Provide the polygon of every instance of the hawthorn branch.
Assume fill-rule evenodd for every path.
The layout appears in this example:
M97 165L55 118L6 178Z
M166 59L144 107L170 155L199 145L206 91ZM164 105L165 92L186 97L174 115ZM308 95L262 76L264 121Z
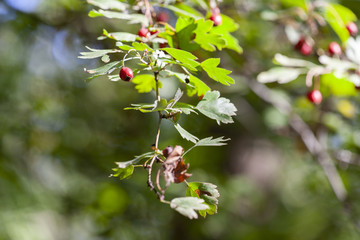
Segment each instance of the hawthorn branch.
M340 176L326 148L326 141L322 135L321 143L310 128L298 115L294 113L290 103L281 97L275 94L269 89L264 85L258 83L254 81L248 81L248 85L252 91L265 101L273 105L276 109L285 114L290 116L290 125L301 138L306 147L312 156L317 160L319 164L322 168L338 200L344 203L347 197L347 192Z
M156 189L152 181L152 168L155 161L158 158L156 154L152 159L149 165L147 165L148 174L148 178L147 183L150 189L150 190L154 191L160 201L164 202L164 195L163 190L162 192L160 187L159 191ZM159 117L158 123L157 130L154 147L156 152L158 149L159 141L162 118L162 116L161 111L158 111ZM159 93L159 83L158 85L159 77L159 72L154 72L154 74L156 85L155 91L156 93L156 98L159 102L161 99ZM157 176L156 181L157 186L160 186L159 181Z

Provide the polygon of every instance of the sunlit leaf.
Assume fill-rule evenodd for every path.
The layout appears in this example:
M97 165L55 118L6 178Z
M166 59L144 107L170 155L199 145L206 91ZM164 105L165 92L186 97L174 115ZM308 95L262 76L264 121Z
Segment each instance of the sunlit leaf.
M103 16L107 18L113 18L117 19L128 20L128 23L131 24L140 23L146 25L148 25L148 19L142 14L130 14L112 11L106 11L101 9L99 10L93 10L89 12L89 16L92 17L98 17Z
M173 11L175 14L181 17L186 16L186 17L190 17L195 19L199 19L203 17L201 13L183 3L176 3L178 4L170 5L162 5L162 7L166 8Z
M227 75L231 73L231 71L221 68L217 67L220 63L220 59L218 58L209 58L201 63L201 67L206 71L210 78L214 79L214 80L226 85L234 84L236 82L229 76Z
M199 182L190 182L187 187L186 196L194 197L199 198L204 200L206 205L210 206L207 210L203 210L199 211L199 214L204 217L206 216L206 213L212 215L216 213L217 213L218 197L220 197L220 195L217 189L217 186L213 184L209 183Z
M198 217L196 210L205 210L209 208L209 206L205 204L203 199L201 199L194 197L182 197L180 198L176 198L171 201L170 206L181 214L189 218L190 219L197 219Z
M220 93L218 91L214 91L210 92L210 91L205 94L203 99L200 101L196 107L196 109L206 116L217 121L218 125L221 122L226 124L227 123L232 123L233 121L231 116L237 115L235 113L237 110L235 106L228 99L221 97L220 98Z
M306 69L302 68L294 68L274 67L267 71L263 72L262 72L257 76L257 80L262 83L264 83L277 82L282 84L287 83L296 79L302 74L306 73Z
M201 139L196 142L195 145L188 149L183 155L185 155L189 152L196 147L203 146L220 146L227 145L226 141L228 141L231 139L224 139L224 137L215 138L215 139L212 137L206 137L208 138Z
M110 9L114 9L118 10L123 11L128 7L128 4L121 2L117 0L87 0L88 3L98 7L105 10Z
M104 75L110 73L117 68L115 67L121 63L121 61L115 61L110 63L109 63L105 65L95 69L91 69L89 70L85 69L85 71L91 74L98 75L96 76Z
M309 68L314 67L317 65L311 62L302 59L290 58L284 55L277 53L274 57L274 63L280 65L288 67L307 67Z
M359 65L360 65L360 37L355 38L357 39L351 38L349 38L346 44L346 55L349 59L350 60L355 63Z
M139 104L131 104L131 107L124 108L124 110L139 110L140 112L147 113L159 111L163 111L167 109L167 107L168 103L166 99L161 99L160 101L156 100L154 103L154 104L143 103Z
M135 89L137 89L139 93L146 93L156 89L156 84L154 75L146 74L142 74L140 75L136 75L133 79L132 81L135 85L136 83ZM160 81L159 83L159 87L161 87Z
M125 168L131 165L136 164L140 161L146 158L150 158L155 154L152 152L149 152L145 153L141 155L137 156L133 159L125 162L115 162L119 168Z
M197 71L196 66L197 68L200 64L196 61L197 57L190 53L189 52L178 49L170 48L164 48L160 50L162 50L165 51L175 59L184 64L186 67L187 68L192 71Z
M120 179L120 180L128 178L132 175L134 171L134 166L132 165L130 165L124 168L115 168L112 170L116 172L112 174L111 173L110 177L119 177Z
M346 42L349 37L350 36L348 31L346 28L346 24L349 22L356 21L356 15L349 9L339 4L330 4L330 3L326 5L325 10L325 19L333 29L339 37L340 38L342 42Z
M281 3L286 7L299 7L305 10L307 9L308 1L309 0L281 0Z
M185 139L194 143L196 143L198 139L198 138L187 131L183 128L177 123L175 124L174 125L174 126L179 133L180 133L181 137Z
M195 42L200 45L200 47L208 51L215 51L217 47L220 50L224 47L226 46L226 42L223 38L221 34L210 32L213 26L213 21L209 20L200 19L196 21L197 26L195 30L194 29L195 37L194 42Z
M104 35L112 39L119 41L130 42L135 42L138 37L138 35L133 34L125 32L116 32L108 33L104 28L103 33Z
M87 49L91 51L89 52L81 52L79 53L83 56L78 56L78 58L85 59L92 59L102 57L110 53L120 52L122 51L111 49L94 49L86 46Z

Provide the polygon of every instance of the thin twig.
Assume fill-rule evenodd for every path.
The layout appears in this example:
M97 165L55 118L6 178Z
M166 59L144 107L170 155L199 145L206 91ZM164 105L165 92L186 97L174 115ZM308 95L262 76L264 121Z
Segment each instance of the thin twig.
M316 137L313 132L310 128L298 115L294 113L291 106L289 102L275 94L269 89L265 86L254 81L248 81L248 84L252 91L265 101L271 104L281 112L290 116L290 125L301 138L303 142L308 150L315 158L319 163L328 179L331 186L335 194L339 201L344 202L347 196L347 192L339 174L331 158L326 149L319 141Z

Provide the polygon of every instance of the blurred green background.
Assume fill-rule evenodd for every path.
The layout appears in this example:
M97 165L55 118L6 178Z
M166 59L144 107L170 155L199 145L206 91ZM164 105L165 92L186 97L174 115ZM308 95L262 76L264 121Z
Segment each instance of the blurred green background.
M235 33L244 49L243 56L227 50L211 54L222 58L222 65L231 70L237 83L234 87L224 88L216 84L210 86L219 90L237 106L238 112L234 124L217 126L216 122L200 116L187 116L180 119L183 126L199 138L225 136L233 139L226 147L200 148L190 153L185 160L190 163L191 181L206 181L218 185L221 194L218 213L205 219L189 220L158 201L146 184L146 172L139 168L129 180L120 181L109 177L115 161L125 161L151 149L156 129L157 115L143 115L138 112L122 110L131 103L153 101L153 94L138 94L131 84L123 82L111 82L104 78L95 79L89 83L84 82L88 76L82 69L96 67L99 62L95 60L81 60L76 58L86 45L94 48L111 47L110 42L95 41L105 27L112 31L138 31L120 22L88 18L87 13L91 8L84 0L6 0L0 3L0 240L33 240L186 239L272 240L360 239L360 235L351 222L359 222L358 214L352 220L336 199L322 170L306 151L297 137L290 133L286 117L252 93L247 86L246 80L255 80L256 75L272 66L271 59L276 52L294 55L292 46L288 43L281 26L262 20L259 12L272 6L277 1L225 1L220 6L223 12L235 18L241 27ZM359 209L360 180L358 167L339 165L340 172L355 204L352 212ZM187 148L192 145L182 139L170 124L163 124L160 147L178 144ZM279 94L297 95L304 94L306 88L293 90L304 82L299 82L289 87L283 85ZM163 93L170 97L177 90L173 82L164 83ZM186 194L183 185L169 188L169 197ZM358 130L357 117L343 122L350 132ZM359 14L360 2L348 0L341 2ZM305 103L304 116L309 116L315 110ZM359 147L354 139L352 149L358 153ZM343 135L334 133L334 142ZM188 99L195 104L198 99Z

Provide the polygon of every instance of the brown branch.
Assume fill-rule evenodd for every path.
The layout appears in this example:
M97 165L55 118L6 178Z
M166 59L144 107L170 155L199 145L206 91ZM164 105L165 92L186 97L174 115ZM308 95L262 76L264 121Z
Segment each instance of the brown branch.
M247 82L252 91L265 101L273 105L276 109L290 117L290 125L301 138L303 142L308 150L318 162L322 168L336 196L339 201L344 202L347 197L347 192L339 174L326 148L326 142L324 141L320 142L310 128L298 115L293 112L291 104L281 97L275 94L272 90L268 89L265 85L258 83L255 81L248 81Z
M151 190L155 192L160 201L164 202L164 192L159 188L159 184L158 177L157 177L156 181L159 191L155 188L151 178L152 178L152 168L154 163L158 158L156 154L152 159L149 165L147 165L148 174L148 178L147 183L150 189ZM157 133L156 134L154 147L155 151L158 151L158 148L160 133L161 124L162 120L162 116L161 111L158 111L159 117L157 129ZM158 85L159 79L158 80L159 74L159 72L154 72L154 75L156 84L156 88L155 90L156 94L156 98L159 102L160 101L159 88L159 83Z

